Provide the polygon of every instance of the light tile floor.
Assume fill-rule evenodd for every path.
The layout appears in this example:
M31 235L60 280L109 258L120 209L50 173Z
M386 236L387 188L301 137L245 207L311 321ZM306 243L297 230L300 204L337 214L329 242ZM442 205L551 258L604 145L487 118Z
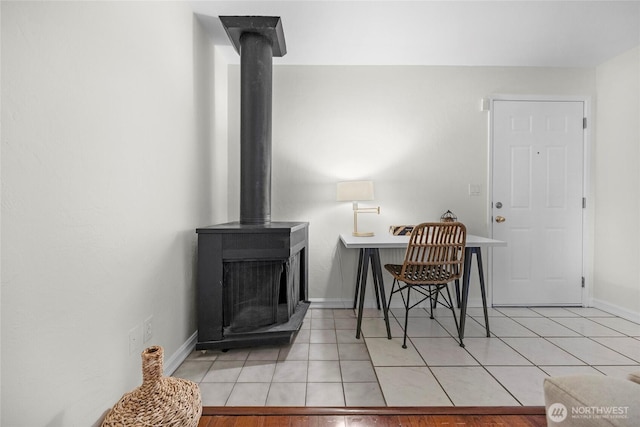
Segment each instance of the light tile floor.
M427 311L416 308L410 312L407 349L401 348L404 320L404 309L391 309L392 340L386 339L386 330L380 310L365 309L362 328L364 338L355 339L356 318L353 309L310 309L293 343L285 346L221 351L193 352L173 375L199 383L204 406L543 406L542 382L545 377L573 374L607 375L624 378L630 372L640 370L640 325L593 308L495 308L489 310L492 338L486 338L482 308L470 308L465 334L465 349L456 342L455 326L450 310L438 310L435 319L429 319Z

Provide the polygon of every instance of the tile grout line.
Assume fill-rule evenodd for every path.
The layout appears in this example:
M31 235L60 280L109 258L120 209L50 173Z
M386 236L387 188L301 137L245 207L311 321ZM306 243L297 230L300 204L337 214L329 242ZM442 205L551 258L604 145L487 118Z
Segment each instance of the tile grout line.
M485 372L499 384L514 400L520 404L520 406L524 406L522 402L501 382L487 369L487 366L482 363L465 347L465 351L477 362L479 366L483 368ZM500 337L494 335L494 336L488 338L493 338L497 339L504 344L507 345ZM486 324L484 325L480 324L480 322L472 318L475 321L486 329ZM533 363L526 358L524 359L528 361L533 364ZM501 365L496 365L499 366Z
M497 312L503 314L503 316L496 316L508 319L524 329L534 334L532 338L541 339L569 355L585 365L548 365L551 366L584 367L592 369L596 372L607 375L605 371L597 368L596 366L586 362L583 358L571 351L566 350L558 344L550 340L553 338L585 338L590 342L599 345L608 350L629 360L631 362L627 365L602 365L601 367L633 366L638 367L640 362L613 348L596 340L599 336L588 336L573 328L567 326L561 323L561 318L580 319L584 319L588 321L620 334L620 336L603 335L602 338L607 338L630 339L640 341L638 337L628 334L608 325L599 323L587 314L582 314L566 309L572 315L568 316L563 316L551 311L545 312L544 310L536 311L535 308L527 308L537 315L535 318L542 318L575 332L578 335L574 337L558 336L549 335L549 336L542 335L521 323L518 319L523 317L512 314L506 314L497 309ZM343 398L345 407L347 404L347 394L345 386L342 358L340 355L340 344L338 341L338 331L334 315L334 311L330 311L333 328L329 329L334 333L336 350L338 353L337 360L340 377ZM308 342L299 344L306 344L306 373L304 406L308 405L309 366L311 361L311 323L313 323L313 319L321 319L325 320L329 318L324 316L313 318L313 311L309 312L309 337ZM508 338L528 338L530 337L506 336L499 336L492 332L491 337L496 339L525 360L532 366L536 368L546 376L551 376L545 368L535 363L514 348L504 340ZM521 406L524 405L510 389L503 384L490 372L488 368L494 365L484 365L465 347L466 354L472 358L475 362ZM375 377L375 381L385 406L387 406L387 398L383 392L378 374L372 360L367 338L363 333L361 344L365 346L368 361ZM280 347L275 361L270 361L274 366L268 386L266 395L263 404L257 406L268 406L267 402L274 383L277 368L279 363L285 363L286 359L280 360L281 354L285 347ZM226 399L224 405L227 406L236 387L241 374L246 367L253 350L249 350L245 357L241 358L241 362L240 370ZM432 370L433 366L428 365L421 352L417 352L424 365L429 371L444 394L452 405L456 406L450 396ZM459 345L459 343L448 329L444 326L443 321L453 316L434 316L435 323L441 328L446 331L447 336L437 337L426 337L433 338L454 339ZM204 361L207 368L200 376L198 384L205 383L204 379L213 368L216 363L225 360L219 360L217 355L212 361ZM401 323L397 314L390 310L390 320L392 319L397 323ZM413 340L421 337L408 337L412 347L417 350ZM474 322L483 327L486 327L472 316L468 315ZM429 312L422 307L419 309L424 311L428 320ZM498 367L517 366L515 365L495 365ZM413 318L424 316L408 316L410 321ZM607 316L607 318L617 318L617 316ZM370 316L374 318L378 318L381 316ZM353 311L349 307L346 311ZM347 316L345 319L351 318L353 316ZM295 340L291 345L296 344ZM254 359L259 362L262 360ZM235 359L226 359L230 361Z
M443 386L440 381L422 355L415 346L411 337L407 336L411 344L418 354L419 356L425 364L425 366L429 371L429 372L433 377L442 391L450 402L452 406L456 406L451 397L447 392ZM430 320L436 320L436 323L440 325L448 334L449 332L449 337L442 337L447 339L451 337L451 333L441 324L437 320L434 315L434 319ZM394 313L393 316L399 324L400 322ZM409 318L408 313L405 312L405 316ZM421 308L425 311L427 309ZM428 318L430 319L430 315Z
M555 319L535 310L535 308L529 308L543 318L553 322L578 334L578 337L572 336L547 336L539 334L516 320L518 317L511 319L514 321L556 347L580 361L584 363L584 365L556 365L559 366L584 366L589 367L599 372L604 373L596 368L597 365L592 365L577 355L561 347L557 344L547 338L564 338L569 339L574 338L584 338L601 345L630 360L635 361L635 360L621 353L616 350L606 346L593 339L595 337L588 336L557 321ZM600 325L600 323L594 321L592 317L579 315L575 312L576 316L567 316L562 318L575 318L585 319ZM545 373L550 376L543 368L536 364L535 364L515 349L509 346L511 348ZM633 338L622 332L609 327L605 325L602 325L604 327L621 334L625 337ZM573 311L566 309L567 311L574 313ZM561 318L560 316L555 316L555 318ZM618 316L610 316L615 318ZM509 345L506 341L505 345ZM619 365L611 365L615 367Z

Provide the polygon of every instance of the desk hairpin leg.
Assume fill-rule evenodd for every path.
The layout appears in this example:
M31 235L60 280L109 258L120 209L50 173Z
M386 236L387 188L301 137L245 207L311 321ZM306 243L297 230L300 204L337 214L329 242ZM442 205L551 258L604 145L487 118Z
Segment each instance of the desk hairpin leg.
M378 251L374 249L371 253L371 257L372 277L374 283L374 287L377 306L377 309L380 310L381 309L380 296L380 291L382 279L381 280L382 275L381 272L378 272L379 262L380 264L379 258L376 258L376 254L378 254ZM382 290L383 296L384 294L384 290Z
M362 277L367 274L367 269L363 267L363 261L365 249L360 249L359 254L359 258L358 263L356 285L355 292L354 296L353 309L357 308L358 299ZM377 307L379 311L381 308L379 290L378 292L378 287L376 284L375 288ZM375 281L375 275L374 278Z
M366 289L367 274L369 263L369 253L370 249L360 249L363 253L362 270L365 273L360 276L361 282L356 285L359 290L359 299L357 323L356 332L356 339L360 339L363 312Z
M357 275L355 291L353 306L354 311L358 306L357 303L360 290L361 281L364 255L364 249L360 249L359 251L359 255L357 271Z
M361 328L366 290L367 274L370 263L371 265L374 287L376 291L376 298L379 305L381 301L385 321L388 339L391 339L390 324L389 325L388 309L385 294L379 252L377 248L363 248L362 269L359 268L359 273L360 281L356 284L356 288L359 289L359 300L356 337L359 340L361 333Z
M477 264L480 281L481 293L486 330L487 337L490 337L489 320L488 315L488 311L486 293L484 277L481 253L480 248L476 248L476 252Z
M469 285L472 257L475 253L479 277L483 305L485 322L487 337L490 337L490 333L488 315L486 295L484 277L482 264L481 251L479 247L467 247L465 249L464 270L463 275L462 296L462 300L460 318L460 329L459 333L460 341L460 345L464 347L462 340L464 337L464 333L468 300Z
M374 258L373 266L374 266L376 270L377 282L377 287L379 290L379 296L377 292L376 294L378 298L378 305L381 299L383 307L383 312L386 328L388 340L392 338L391 335L389 317L389 308L387 304L383 280L379 250L375 249L373 254Z

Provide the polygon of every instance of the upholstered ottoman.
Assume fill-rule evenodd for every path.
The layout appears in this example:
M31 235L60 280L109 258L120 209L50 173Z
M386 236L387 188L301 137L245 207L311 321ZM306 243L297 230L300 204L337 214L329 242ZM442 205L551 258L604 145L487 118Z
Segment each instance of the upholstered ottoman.
M597 375L577 375L546 378L543 383L548 426L568 427L577 426L614 426L635 427L640 426L640 372L629 376L629 380L620 379Z

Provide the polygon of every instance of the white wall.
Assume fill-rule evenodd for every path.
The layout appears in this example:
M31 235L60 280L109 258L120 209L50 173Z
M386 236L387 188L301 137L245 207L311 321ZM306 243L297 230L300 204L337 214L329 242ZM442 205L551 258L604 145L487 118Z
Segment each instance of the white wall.
M239 67L229 66L228 154L224 92L227 70L210 65L215 54L187 6L179 2L1 2L2 35L2 307L2 426L83 426L98 424L105 411L124 393L141 383L139 351L129 356L128 331L152 314L155 334L150 343L163 345L167 356L175 354L195 330L194 295L195 227L238 218ZM454 67L279 67L275 69L274 92L273 220L308 220L311 224L311 298L341 302L352 298L356 255L338 245L338 233L351 231L351 206L335 202L335 182L346 179L371 178L376 182L376 201L382 208L381 216L361 216L361 227L383 233L389 225L437 218L449 208L477 234L487 234L486 204L487 114L479 111L479 99L497 93L596 95L594 70ZM599 161L603 145L626 141L621 148L637 165L638 99L626 96L613 85L619 78L638 83L638 49L598 68L598 114L602 114L607 98L635 115L635 135L631 125L620 135L613 118L598 122L598 139L607 140L597 147L596 178L599 189L597 219L607 226L619 211L638 219L638 199L618 210L619 196L607 203L608 172L622 174L616 163L628 157ZM638 281L637 233L630 238L636 242L635 279L611 294L599 275L595 296L637 312L639 306L628 302ZM638 194L639 179L634 167L616 182L633 181L618 195ZM468 197L467 184L481 184L481 197ZM602 272L620 266L611 259L598 265ZM609 235L602 227L595 245ZM444 168L453 162L460 166L453 172Z
M375 182L376 200L368 205L381 205L381 215L360 215L360 229L386 233L391 224L411 224L427 220L439 220L441 214L450 208L473 234L487 235L487 203L488 113L480 111L480 100L493 94L559 94L593 96L595 92L595 75L592 69L459 67L408 67L276 66L274 71L273 154L272 220L302 220L310 222L310 296L317 301L330 301L338 305L353 298L357 253L342 248L338 235L352 230L351 203L336 203L336 182L343 180L370 178ZM238 219L239 111L239 66L231 66L229 72L229 172L229 218ZM469 197L468 184L479 184L482 190L480 197ZM400 260L403 253L383 251L383 261ZM479 302L479 295L471 294L472 304Z
M597 92L597 143L594 150L594 189L596 196L594 250L594 289L593 296L596 303L640 321L640 226L638 222L640 215L640 174L638 166L640 162L640 46L598 66L596 70Z
M105 412L124 394L141 383L141 350L152 343L165 347L165 359L177 352L196 330L194 306L195 227L227 219L214 216L210 119L212 86L209 82L213 50L187 5L181 2L2 2L2 426L97 426ZM153 339L129 355L129 330L153 315Z

